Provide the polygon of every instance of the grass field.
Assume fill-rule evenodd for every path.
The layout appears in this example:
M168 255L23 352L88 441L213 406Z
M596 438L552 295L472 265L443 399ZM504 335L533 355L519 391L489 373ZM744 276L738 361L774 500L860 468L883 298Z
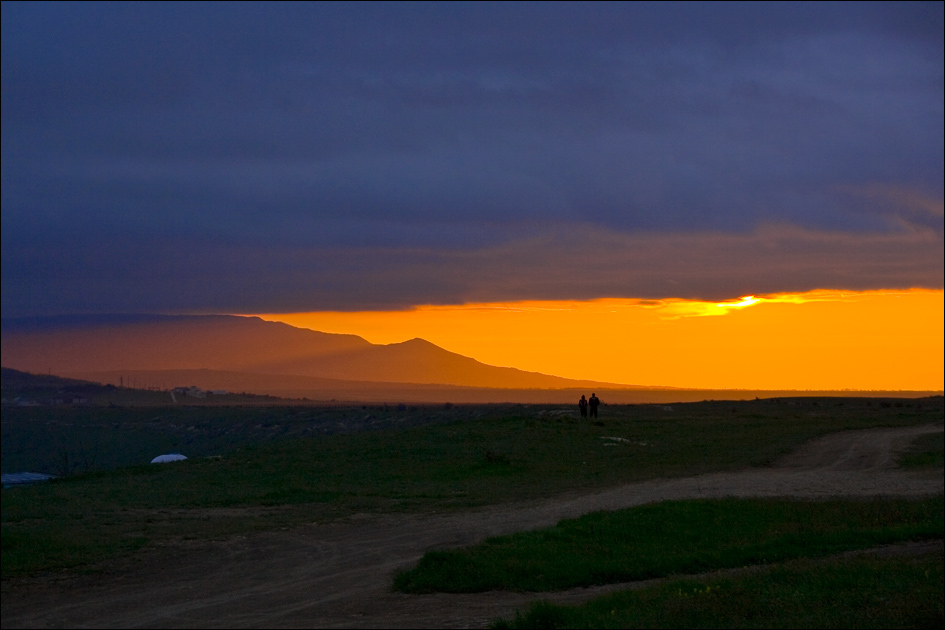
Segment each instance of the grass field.
M2 473L30 471L61 475L64 457L76 465L72 472L89 472L147 463L158 454L179 451L191 457L204 457L228 453L241 446L386 428L396 428L501 416L506 408L485 406L476 407L433 405L422 406L390 405L322 407L296 405L250 406L195 405L160 406L4 407L2 414Z
M669 501L610 512L599 512L563 521L551 528L489 539L478 545L460 550L428 552L414 569L398 574L394 587L404 592L481 592L489 590L549 591L635 581L681 574L695 574L713 570L781 562L796 558L813 558L904 541L945 537L945 503L940 496L919 501L889 500L811 502L807 501L744 499Z
M943 419L942 397L914 400L841 399L787 399L767 401L690 403L670 406L604 406L599 422L570 419L573 410L552 406L500 405L437 407L262 408L181 408L61 410L3 410L3 465L12 449L28 452L31 444L52 443L60 436L85 435L92 426L109 449L136 453L137 462L174 448L175 441L154 445L164 438L192 445L190 461L165 465L143 465L77 475L48 484L2 490L3 577L86 565L146 547L188 538L209 539L339 517L358 512L447 510L546 497L660 477L672 477L764 465L814 436L847 429L920 424Z
M368 431L515 418L547 422L564 421L576 415L576 408L547 405L391 405L287 406L178 406L3 407L1 424L2 472L61 472L64 457L77 465L72 472L88 472L146 463L158 454L179 451L191 457L222 455L244 445L258 445L276 441ZM743 425L747 433L765 432L766 427L789 421L797 434L816 435L826 426L830 430L884 425L895 426L942 419L942 397L898 400L870 399L805 398L735 402L711 402L668 405L637 405L603 406L600 427L619 427L622 432L613 435L642 442L655 423L690 431L692 423L712 422L728 433ZM519 446L498 442L493 453L501 460ZM782 453L763 448L755 459L756 465ZM660 455L665 444L652 443L651 454ZM640 430L626 435L626 429L635 426ZM692 439L702 439L702 433L695 432ZM526 448L534 441L526 436ZM705 448L719 446L713 440Z
M500 619L493 624L493 628L929 628L942 627L945 558L938 552L917 557L888 558L869 556L821 560L799 560L734 575L725 575L704 579L676 579L646 588L619 592L595 599L580 606L562 606L539 602L513 619Z

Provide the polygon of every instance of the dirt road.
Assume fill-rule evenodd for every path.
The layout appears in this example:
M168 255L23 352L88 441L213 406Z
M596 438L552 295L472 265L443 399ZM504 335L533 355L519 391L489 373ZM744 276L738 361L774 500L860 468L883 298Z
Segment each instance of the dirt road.
M632 484L593 494L529 503L502 505L460 514L369 516L198 546L182 554L147 553L136 565L116 573L58 580L21 581L4 585L2 627L449 627L483 627L498 616L509 616L535 599L576 602L615 588L579 589L550 595L498 592L469 595L406 595L389 591L393 572L409 566L430 549L475 543L485 537L551 525L559 520L602 509L614 509L669 499L733 496L791 496L813 498L840 496L918 496L944 492L945 482L940 474L909 473L896 468L893 457L920 434L944 431L942 423L914 427L846 432L814 440L772 467Z

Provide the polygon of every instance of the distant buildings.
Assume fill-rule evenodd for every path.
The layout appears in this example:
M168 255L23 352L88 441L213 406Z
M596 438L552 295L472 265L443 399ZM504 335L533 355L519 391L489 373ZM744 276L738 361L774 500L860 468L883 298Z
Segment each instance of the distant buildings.
M206 398L207 395L226 395L230 392L226 390L205 390L195 386L180 386L172 389L171 392L175 395L181 395L201 399Z

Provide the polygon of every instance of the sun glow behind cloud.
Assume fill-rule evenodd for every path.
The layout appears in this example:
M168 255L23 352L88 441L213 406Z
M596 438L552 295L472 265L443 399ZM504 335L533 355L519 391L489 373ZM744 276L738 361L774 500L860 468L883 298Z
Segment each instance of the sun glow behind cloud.
M259 315L265 319L328 332L357 334L375 343L393 343L419 336L447 349L488 363L568 377L630 384L722 388L807 389L942 389L945 315L943 290L918 290L853 292L822 290L803 293L748 296L718 303L687 300L602 299L590 301L532 301L444 306L426 305L403 311L375 312L330 312Z

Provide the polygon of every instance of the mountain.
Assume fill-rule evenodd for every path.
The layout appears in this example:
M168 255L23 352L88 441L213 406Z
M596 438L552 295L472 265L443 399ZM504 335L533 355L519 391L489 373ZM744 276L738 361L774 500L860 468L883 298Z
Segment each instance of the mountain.
M83 392L89 388L103 388L99 384L86 381L43 374L33 374L3 367L0 370L0 391L2 391L2 398L6 401L19 397L51 397L62 392L66 391L71 393L81 391Z
M0 329L2 340L2 365L30 372L79 376L114 371L205 370L393 383L436 384L505 389L553 389L583 387L622 387L626 386L561 378L512 368L490 366L420 339L385 345L371 343L358 336L318 332L253 317L227 316L105 316L101 317L44 318L3 320Z

